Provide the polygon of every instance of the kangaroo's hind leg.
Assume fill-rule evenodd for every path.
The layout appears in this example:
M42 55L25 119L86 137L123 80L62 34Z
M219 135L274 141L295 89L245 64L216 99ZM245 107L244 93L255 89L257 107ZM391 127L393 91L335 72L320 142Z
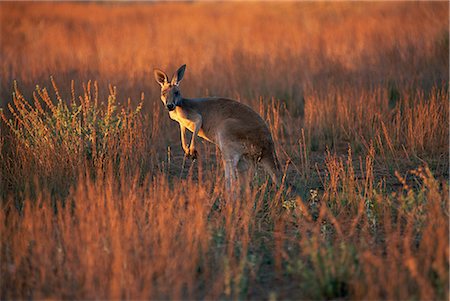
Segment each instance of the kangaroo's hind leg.
M239 147L239 146L226 140L226 137L223 137L223 135L219 135L219 147L221 151L223 164L225 173L225 186L228 193L231 193L232 189L236 186L237 175L236 171L237 171L238 164L242 156L242 152Z
M255 163L252 159L247 157L248 156L243 155L240 159L237 166L238 178L241 189L247 189L249 186L254 176L255 172Z
M225 174L225 183L226 189L229 193L235 184L237 179L236 171L238 162L239 162L239 155L235 154L236 155L228 154L223 154L224 158L223 157L223 162Z
M223 161L225 172L225 181L227 193L234 199L236 198L237 194L244 192L249 187L254 175L255 171L255 166L254 162L239 153L232 151L230 155L226 150Z
M250 176L251 172L254 170L252 162L245 156L246 152L245 144L235 136L235 130L236 124L232 121L228 121L223 124L221 130L218 132L217 137L218 145L221 151L225 172L225 180L227 191L233 195L239 191L239 186L241 189L244 185L249 184Z

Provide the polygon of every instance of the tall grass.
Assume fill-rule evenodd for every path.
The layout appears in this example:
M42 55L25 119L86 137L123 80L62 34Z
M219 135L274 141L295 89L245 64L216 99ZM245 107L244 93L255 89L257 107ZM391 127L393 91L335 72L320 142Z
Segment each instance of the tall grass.
M345 88L327 90L326 94L316 91L305 97L305 126L308 130L306 136L314 149L323 149L325 145L334 146L344 143L350 143L359 148L363 147L367 149L372 139L376 142L377 148L385 154L394 155L400 153L407 156L420 155L427 153L445 153L448 145L448 128L442 125L448 123L448 90L435 88L428 92L418 89L411 95L409 91L398 92L394 100L389 89L380 87L372 91Z
M448 299L449 286L448 193L448 4L444 3L378 3L185 3L156 4L0 3L1 136L0 219L0 299L406 299ZM266 174L258 170L250 186L242 190L235 201L226 200L219 149L208 143L200 143L198 161L185 160L180 144L178 126L168 118L159 100L159 90L151 75L152 66L171 71L186 62L189 68L181 87L184 97L219 95L238 99L259 112L269 127L288 179L299 186L300 196L295 198L271 184Z
M367 156L363 178L357 179L351 158L345 161L329 154L324 189L317 195L315 207L307 208L299 199L290 210L279 211L276 206L267 206L266 202L278 202L264 185L250 190L236 202L225 202L217 183L211 180L198 182L188 178L171 185L164 174L146 180L142 186L138 179L108 177L94 181L82 175L68 195L64 207L58 202L56 213L44 189L35 199L27 199L20 214L9 201L1 211L2 274L8 281L2 281L2 298L137 298L141 299L190 298L260 298L270 294L283 299L294 293L299 298L402 299L406 298L443 299L448 297L448 192L448 185L435 180L427 168L411 172L418 184L416 189L405 185L403 191L390 195L373 181L372 158ZM210 178L215 171L208 171L206 175Z
M145 91L150 100L157 100L159 92L152 78L152 68L157 67L172 71L185 62L188 67L183 89L186 95L193 96L208 94L235 97L256 98L260 96L281 98L291 104L293 111L297 111L305 88L312 86L321 91L334 84L350 83L368 86L391 82L406 86L412 81L429 89L436 83L448 82L448 6L444 3L341 3L329 4L321 3L247 3L235 4L181 3L141 5L95 4L60 4L44 3L37 4L1 3L1 46L2 102L7 101L13 78L25 85L43 84L51 73L57 75L60 82L68 85L75 78L85 81L94 78L99 80L100 87L113 82L127 95L139 100L140 91Z
M97 82L83 84L83 94L76 97L73 81L71 86L72 96L70 101L62 100L55 82L52 77L52 82L56 100L52 100L47 89L37 86L33 94L33 101L27 101L19 89L17 83L14 84L13 101L8 106L9 111L13 118L9 120L1 110L0 115L12 134L10 147L1 153L5 164L2 163L3 183L13 190L23 191L31 189L35 181L45 181L57 192L65 193L74 182L80 169L90 174L109 168L114 168L115 172L119 174L119 168L123 172L143 163L146 158L143 154L145 145L144 136L145 131L142 127L142 118L140 113L142 102L134 109L130 103L130 99L126 105L120 105L116 98L117 93L115 87L110 86L109 94L105 103L99 100Z

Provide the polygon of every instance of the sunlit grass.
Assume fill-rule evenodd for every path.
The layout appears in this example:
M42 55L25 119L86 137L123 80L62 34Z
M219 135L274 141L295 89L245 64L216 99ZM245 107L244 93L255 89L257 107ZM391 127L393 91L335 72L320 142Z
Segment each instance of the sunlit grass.
M448 4L444 3L230 3L110 4L1 3L1 127L0 188L1 299L419 299L448 299L449 283L448 194ZM169 119L159 100L159 88L152 78L151 68L173 69L185 62L189 66L180 89L185 97L218 95L235 98L248 104L267 121L288 179L299 187L300 196L296 198L274 186L260 169L249 186L234 201L226 200L219 151L209 143L200 143L198 161L184 160L177 125Z

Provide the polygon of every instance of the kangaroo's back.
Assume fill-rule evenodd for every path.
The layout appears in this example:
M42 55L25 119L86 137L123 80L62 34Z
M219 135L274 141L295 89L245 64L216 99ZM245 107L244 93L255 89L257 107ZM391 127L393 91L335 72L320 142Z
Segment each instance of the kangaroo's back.
M211 127L219 127L223 122L231 119L243 124L240 125L249 128L263 128L266 134L270 134L265 122L255 111L248 106L237 101L224 98L213 97L207 98L184 99L180 107L196 111L202 115L203 121L204 123L208 123Z
M217 142L218 135L225 135L227 139L261 149L258 151L273 152L273 142L270 131L262 118L252 109L246 105L234 100L223 98L218 98L212 97L210 98L186 99L181 103L181 107L188 110L193 110L199 113L202 117L202 129L205 134L210 137L210 140Z

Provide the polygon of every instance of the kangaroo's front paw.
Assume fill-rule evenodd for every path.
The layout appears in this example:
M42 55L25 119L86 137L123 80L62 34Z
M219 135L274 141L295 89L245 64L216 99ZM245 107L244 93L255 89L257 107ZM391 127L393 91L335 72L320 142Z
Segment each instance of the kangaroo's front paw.
M187 148L183 148L184 154L186 157L189 157L189 147L185 147Z
M186 157L191 158L194 160L196 159L198 154L195 148L194 148L189 147L184 150L185 154Z
M193 160L197 159L198 152L197 152L195 148L189 148L188 158L189 157L193 159Z

